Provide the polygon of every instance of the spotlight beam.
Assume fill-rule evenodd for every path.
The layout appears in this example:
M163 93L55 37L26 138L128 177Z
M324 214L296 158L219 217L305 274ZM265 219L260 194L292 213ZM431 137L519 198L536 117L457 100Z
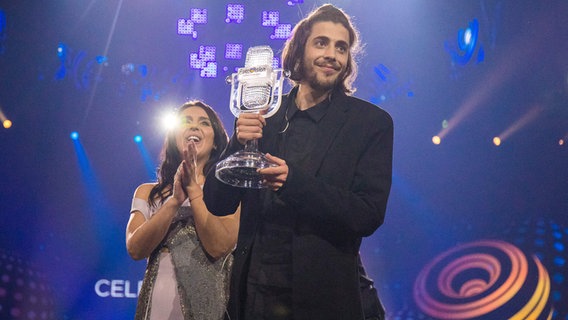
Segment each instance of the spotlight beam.
M501 141L505 140L525 126L536 119L542 112L544 108L539 105L533 107L526 113L516 121L509 127L499 135Z
M532 41L526 41L525 34L523 34L511 44L509 50L505 50L506 54L501 56L496 68L492 71L486 79L483 79L458 108L454 115L448 121L448 126L442 129L437 135L441 140L454 129L468 116L483 105L494 92L501 87L505 85L507 81L515 76L514 70L523 70L522 66L527 64L534 55L535 57L535 52L542 49L542 38L537 38ZM540 22L534 29L540 30L539 34L547 34L549 27L546 23L546 17L542 16L539 21ZM532 32L537 32L533 29Z
M108 52L112 38L114 34L118 17L124 0L120 0L116 9L111 28L108 35L103 54L104 57L107 57ZM100 63L97 72L97 77L96 75L93 88L91 91L88 103L86 108L84 117L82 121L86 121L94 100L95 95L98 87L98 80L102 73L103 63Z
M3 112L1 108L0 109L0 121L5 129L9 129L12 125L12 121L7 118Z

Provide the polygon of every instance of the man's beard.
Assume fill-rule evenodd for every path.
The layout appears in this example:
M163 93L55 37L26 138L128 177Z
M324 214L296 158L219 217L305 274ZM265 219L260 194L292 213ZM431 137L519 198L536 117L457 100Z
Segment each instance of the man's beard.
M331 79L324 79L322 80L318 78L318 75L312 67L307 73L306 71L306 77L305 81L309 86L315 90L322 92L329 91L335 88L338 84L343 73L338 74L335 78Z
M332 90L338 86L345 73L345 69L338 73L336 77L332 79L330 78L325 78L322 80L318 78L318 72L316 72L314 64L307 67L304 64L303 69L304 78L303 82L315 90L320 92L324 92Z

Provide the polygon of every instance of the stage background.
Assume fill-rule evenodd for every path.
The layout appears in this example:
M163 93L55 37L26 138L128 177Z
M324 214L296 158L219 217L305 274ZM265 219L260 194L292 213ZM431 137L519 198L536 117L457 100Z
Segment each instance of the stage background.
M392 115L395 125L393 184L385 224L362 242L361 254L386 306L389 319L568 319L567 249L568 223L568 2L561 0L535 1L500 0L474 1L366 1L340 0L332 2L352 15L366 46L360 61L356 95L379 105ZM228 109L229 88L224 78L243 65L247 47L269 44L278 56L291 26L322 1L145 1L22 1L0 0L0 115L5 127L0 128L0 319L132 319L138 287L146 261L132 261L126 253L124 236L133 192L140 183L152 181L164 133L160 126L160 116L189 99L203 99L221 113L226 129L233 131L233 118ZM502 137L499 147L492 142L495 136ZM440 136L441 144L433 143L433 136Z

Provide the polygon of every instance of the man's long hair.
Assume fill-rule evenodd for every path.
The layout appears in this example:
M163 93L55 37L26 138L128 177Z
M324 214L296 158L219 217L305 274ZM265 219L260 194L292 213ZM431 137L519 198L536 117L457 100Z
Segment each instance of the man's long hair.
M305 69L303 62L306 44L311 32L313 25L318 22L328 22L339 23L347 29L350 39L349 56L345 72L339 76L336 88L347 94L351 94L356 90L352 85L357 75L357 66L355 58L361 49L359 39L359 33L353 25L349 16L342 10L330 4L325 4L315 10L297 24L292 31L292 35L285 44L282 55L282 64L283 68L291 72L290 79L295 85L305 77Z
M150 206L155 206L157 202L162 203L173 194L173 184L176 171L182 161L182 157L178 149L176 141L176 129L170 129L165 139L160 156L161 163L158 169L158 183L152 189L149 195L149 202ZM214 110L203 102L198 100L193 100L185 103L176 110L177 117L184 110L190 107L200 107L206 112L211 122L214 133L214 146L209 158L204 167L203 174L206 174L215 164L228 143L228 136L220 119Z

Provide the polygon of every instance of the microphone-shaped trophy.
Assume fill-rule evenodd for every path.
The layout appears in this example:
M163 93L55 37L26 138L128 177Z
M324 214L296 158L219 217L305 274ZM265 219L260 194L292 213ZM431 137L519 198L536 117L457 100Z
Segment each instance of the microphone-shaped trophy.
M227 80L231 85L230 110L237 118L240 113L262 113L264 117L270 117L277 111L280 106L282 98L283 81L286 75L284 69L273 69L272 65L273 57L273 50L268 46L256 46L248 49L244 68L239 68L237 72L232 74ZM231 155L216 165L216 176L220 181L233 186L259 189L264 187L261 176L257 173L257 169L273 166L258 149L258 143L256 139L247 141L244 149Z

